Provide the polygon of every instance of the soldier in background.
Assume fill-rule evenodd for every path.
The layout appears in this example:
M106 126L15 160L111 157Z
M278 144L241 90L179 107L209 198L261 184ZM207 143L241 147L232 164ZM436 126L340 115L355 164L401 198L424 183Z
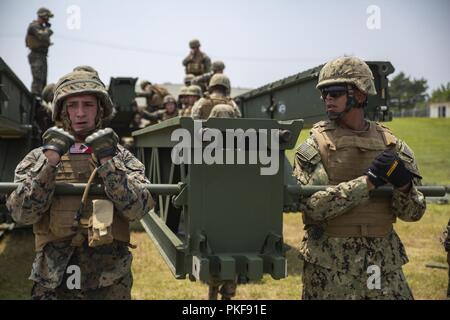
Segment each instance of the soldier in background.
M180 109L184 109L186 106L185 100L186 94L188 87L189 86L182 86L180 89L177 100L177 108Z
M231 105L223 104L217 104L219 105L214 106L210 113L209 118L238 118L241 116L236 112L236 108L232 107Z
M230 96L231 87L229 78L223 74L215 74L211 79L209 85L208 94L204 94L206 95L196 103L192 109L192 118L197 119L206 120L209 116L214 106L220 104L226 104L231 106L235 111L237 117L241 117L240 110Z
M204 52L200 51L200 40L194 39L189 42L189 46L191 50L188 56L184 59L182 63L185 68L185 74L193 74L194 76L198 76L210 72L211 68L211 60Z
M142 123L142 117L141 113L137 112L134 114L129 126L133 131L136 130L140 129L144 127Z
M55 83L47 84L42 91L41 96L41 100L36 104L35 115L36 122L41 130L41 134L45 131L52 126L52 109L53 107L52 102L54 98Z
M15 222L33 226L36 254L30 278L34 283L31 294L33 299L130 299L132 283L130 241L129 222L143 217L155 204L145 186L149 184L144 172L144 166L128 151L118 144L118 137L111 128L102 129L103 123L110 120L114 112L114 107L104 85L94 72L74 71L62 77L56 85L53 107L53 120L59 125L46 131L43 136L43 146L32 150L18 165L15 171L15 182L21 185L8 197L7 206ZM56 182L85 183L89 180L103 185L106 196L88 196L86 200L80 196L54 195ZM71 274L80 280L70 281Z
M192 84L199 85L202 89L203 92L206 92L208 89L208 85L212 76L216 74L223 74L224 68L225 70L225 65L223 61L217 60L212 63L212 71L193 78L192 80Z
M184 81L184 86L188 87L189 86L192 84L192 80L193 80L195 76L192 74L187 74L184 78L183 83Z
M194 105L202 96L201 88L200 87L195 85L190 85L192 86L187 87L185 91L183 101L184 99L184 106L180 111L180 116L185 116L190 117L192 112L192 109Z
M364 107L367 103L368 95L376 94L372 72L365 62L355 57L341 57L327 63L321 70L317 87L320 91L326 107L329 120L316 123L311 130L311 136L297 149L293 174L301 185L333 185L325 191L319 191L309 197L302 197L300 201L305 232L300 251L304 261L303 276L303 299L414 299L403 273L402 267L408 260L404 246L392 226L397 218L410 222L421 220L426 208L425 198L417 188L421 183L413 152L405 142L395 137L389 129L381 124L364 119ZM374 197L371 191L387 183L395 187L390 198Z
M154 112L150 113L143 111L142 116L146 119L151 121L152 123L164 121L178 116L179 113L176 104L176 100L170 95L168 95L164 97L163 104L164 109L162 110L158 110Z
M147 80L143 80L140 84L140 86L143 92L138 94L139 97L145 97L147 102L147 106L146 111L151 113L158 110L163 108L162 103L163 105L163 100L165 96L169 95L169 92L164 87L157 84L153 84Z
M49 46L51 45L50 38L53 33L49 19L54 16L48 8L41 8L37 11L38 19L31 22L28 28L25 41L26 41L26 45L30 50L28 57L29 62L31 67L31 71L33 79L31 89L31 93L39 97L46 84L47 78L47 55Z

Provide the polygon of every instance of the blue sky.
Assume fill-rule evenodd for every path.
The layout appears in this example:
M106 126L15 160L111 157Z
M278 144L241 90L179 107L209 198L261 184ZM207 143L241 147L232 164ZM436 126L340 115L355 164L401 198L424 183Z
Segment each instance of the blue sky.
M159 83L169 82L180 83L185 73L180 62L188 52L188 41L193 38L199 38L202 43L202 48L211 58L224 60L227 66L225 72L230 76L233 86L257 87L315 66L335 57L345 54L355 55L368 60L390 60L398 72L403 71L414 78L426 77L432 89L450 81L450 44L449 40L450 22L450 0L410 1L353 0L341 1L246 0L209 1L201 0L179 1L167 0L163 1L49 0L42 1L28 0L1 0L0 5L0 55L29 87L31 82L31 74L27 59L28 50L23 43L27 26L36 17L36 10L43 5L50 8L56 16L51 21L55 35L51 38L54 43L49 52L49 69L48 82L54 82L77 65L88 64L97 68L103 80L108 83L111 76L124 76L137 77ZM366 22L374 16L366 10L371 5L376 5L380 11L380 29L369 29ZM69 29L67 24L73 16L66 11L74 4L80 9L80 29Z

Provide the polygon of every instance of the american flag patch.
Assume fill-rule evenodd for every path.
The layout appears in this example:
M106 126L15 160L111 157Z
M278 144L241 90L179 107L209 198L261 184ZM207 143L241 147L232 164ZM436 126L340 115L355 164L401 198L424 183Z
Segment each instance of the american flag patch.
M92 148L85 145L81 143L76 143L70 147L70 154L91 154L92 152Z
M303 159L309 161L315 157L313 156L316 156L318 152L316 149L307 143L303 143L300 147L299 149L299 153Z

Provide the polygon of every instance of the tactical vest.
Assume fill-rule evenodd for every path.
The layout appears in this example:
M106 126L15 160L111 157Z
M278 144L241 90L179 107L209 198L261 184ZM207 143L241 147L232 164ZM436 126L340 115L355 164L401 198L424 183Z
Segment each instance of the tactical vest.
M162 106L164 97L170 93L163 87L152 85L150 89L154 92L153 93L148 101L148 105L151 107L160 109L164 107Z
M384 150L395 146L397 140L390 130L374 122L369 122L369 130L358 132L343 128L330 121L322 121L315 125L311 131L318 144L321 159L329 178L330 185L336 185L342 182L352 180L363 175L374 159L378 155ZM371 197L369 202L355 207L344 214L323 223L317 222L303 215L305 225L312 224L321 225L328 236L335 237L384 237L391 231L396 220L391 210L391 198Z
M68 195L54 195L50 209L43 216L40 221L33 225L33 229L35 236L35 245L36 251L41 251L47 243L68 240L72 240L72 245L79 246L83 243L87 236L88 230L92 223L92 200L97 199L107 199L107 196L89 196L81 218L78 230L72 230L73 223L81 202L81 195L74 196ZM61 162L55 182L82 183L86 183L95 167L90 154L66 154L61 157ZM129 243L130 239L129 222L123 217L115 211L114 213L112 227L112 235L114 239ZM94 181L95 184L102 183L98 177Z
M229 105L217 105L219 106L215 106L211 111L210 115L211 117L226 118L234 118L238 117L234 108L235 107L233 107Z
M179 113L181 117L190 117L192 112L192 106L190 106L180 110Z
M204 97L201 105L199 109L199 119L202 120L206 120L210 116L211 112L214 107L215 106L219 104L224 104L229 105L233 107L232 99L229 97L225 97L211 96L212 95Z
M163 121L173 118L177 117L179 116L179 112L177 108L173 113L169 114L170 113L166 113L168 112L164 110L163 115L162 113L161 120Z
M187 63L186 68L186 74L192 74L196 76L202 75L206 71L205 68L203 61L204 61L204 57L203 53L199 52L201 53L195 55L192 60Z
M50 45L50 41L44 41L39 39L28 31L27 30L26 40L25 38L26 46L32 50L42 51L43 52L47 52L48 48Z

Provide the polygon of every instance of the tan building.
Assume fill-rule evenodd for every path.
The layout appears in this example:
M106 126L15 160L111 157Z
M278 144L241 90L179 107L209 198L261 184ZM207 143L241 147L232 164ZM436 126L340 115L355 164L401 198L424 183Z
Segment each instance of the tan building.
M450 118L450 101L446 101L448 102L434 102L429 104L430 116L430 118Z

